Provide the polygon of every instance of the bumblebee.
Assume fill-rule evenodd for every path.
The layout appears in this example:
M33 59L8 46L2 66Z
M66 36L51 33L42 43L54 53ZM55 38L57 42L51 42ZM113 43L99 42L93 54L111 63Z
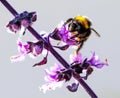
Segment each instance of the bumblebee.
M69 18L64 24L66 26L68 26L68 31L72 33L72 37L71 35L70 39L75 39L78 45L78 47L76 51L77 54L82 47L84 43L89 37L90 36L92 31L94 31L97 35L98 36L100 37L100 35L95 29L91 27L92 25L91 21L85 16L77 16L73 18Z

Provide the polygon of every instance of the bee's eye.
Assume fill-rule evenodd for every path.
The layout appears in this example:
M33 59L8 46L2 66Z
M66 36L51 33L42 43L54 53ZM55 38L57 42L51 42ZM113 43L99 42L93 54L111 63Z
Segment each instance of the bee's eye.
M80 30L81 29L81 25L78 23L76 23L76 30Z
M76 31L77 29L78 28L76 23L73 22L69 24L68 27L69 31L72 32Z
M74 24L72 25L75 30L77 28L77 24L76 23L72 23Z

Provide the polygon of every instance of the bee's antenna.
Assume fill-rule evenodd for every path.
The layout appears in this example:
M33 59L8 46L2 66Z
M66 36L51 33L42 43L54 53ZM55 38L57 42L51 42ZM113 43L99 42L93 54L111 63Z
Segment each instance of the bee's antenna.
M93 28L89 28L96 33L99 38L100 36L100 34Z

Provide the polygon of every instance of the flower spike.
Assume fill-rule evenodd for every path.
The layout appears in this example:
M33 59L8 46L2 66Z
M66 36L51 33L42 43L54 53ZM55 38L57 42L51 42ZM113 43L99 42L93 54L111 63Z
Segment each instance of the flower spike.
M23 34L24 34L26 29L28 29L37 40L37 42L34 42L30 41L24 44L19 40L18 41L18 47L19 55L11 57L13 61L17 61L22 60L25 56L27 54L32 54L35 58L43 52L43 49L45 49L53 54L53 55L63 66L63 68L58 65L52 68L51 67L51 71L45 70L46 74L45 79L47 82L46 84L41 87L40 86L40 90L44 92L44 93L48 90L55 90L56 87L61 87L65 81L66 82L71 81L72 77L76 79L79 83L73 83L72 85L68 85L67 87L69 91L74 92L76 92L78 88L78 87L80 83L83 87L91 97L92 98L98 98L97 96L92 90L85 82L83 79L88 79L87 78L93 71L93 67L100 68L108 64L106 59L105 62L101 62L101 61L95 53L94 52L91 58L83 58L81 54L78 52L82 46L84 42L85 41L86 41L89 36L91 32L90 33L91 28L89 28L91 25L91 23L86 17L82 16L76 16L78 17L68 19L67 21L60 26L56 28L55 29L55 30L46 37L44 37L36 32L31 26L33 22L35 22L37 18L36 13L37 12L30 12L24 11L23 13L19 14L17 12L6 0L0 0L0 2L16 17L8 23L6 27L12 32L15 33L23 29ZM60 54L53 49L56 48L63 50L66 50L71 47L69 46L78 46L77 52L76 55L71 57L72 59L70 63L69 65L64 58L62 58ZM52 39L60 41L64 43L64 45L62 46L56 46L52 45L49 39ZM35 64L34 66L37 66L42 65L47 63L47 54L41 62ZM85 78L82 78L81 74L83 73L83 70L87 71L86 72L86 76L83 77Z

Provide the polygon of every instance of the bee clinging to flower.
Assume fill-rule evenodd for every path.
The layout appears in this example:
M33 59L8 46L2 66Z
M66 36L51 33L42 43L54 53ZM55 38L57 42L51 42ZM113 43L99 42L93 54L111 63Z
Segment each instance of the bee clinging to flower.
M80 49L81 49L84 43L89 37L90 36L92 31L94 31L97 35L98 36L100 37L100 35L95 29L91 27L92 25L91 21L85 16L77 16L73 18L69 18L64 24L66 26L68 26L68 31L71 32L72 35L70 39L75 39L78 45L78 47L76 51L77 55Z

